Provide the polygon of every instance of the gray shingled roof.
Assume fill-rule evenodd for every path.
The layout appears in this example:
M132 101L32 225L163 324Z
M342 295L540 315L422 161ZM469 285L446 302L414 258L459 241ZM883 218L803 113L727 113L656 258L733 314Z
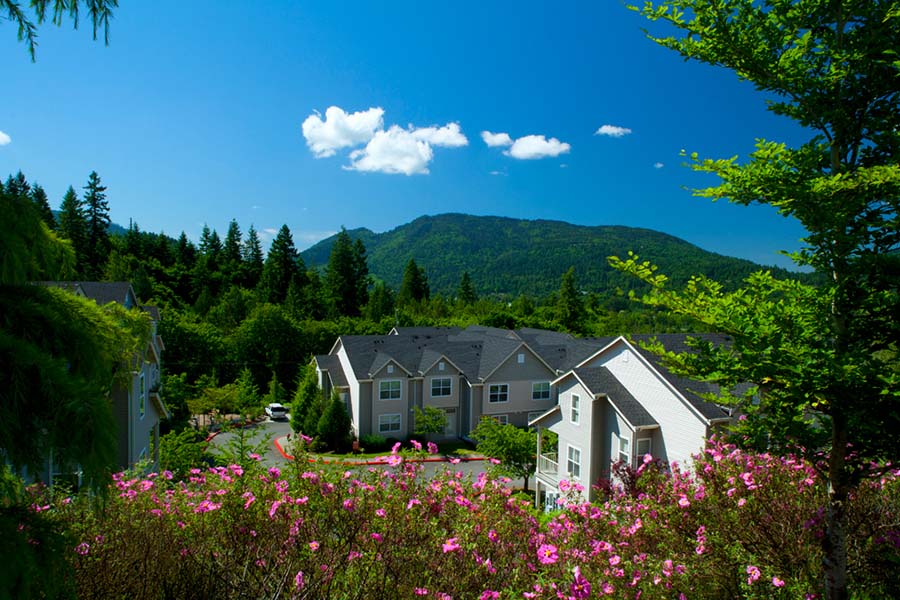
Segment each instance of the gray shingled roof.
M314 358L320 370L327 372L333 387L347 387L348 383L342 366L339 359L336 355L316 355Z
M87 297L96 301L98 305L103 305L114 302L127 306L126 302L132 285L128 282L105 282L83 281L77 283Z
M728 414L720 406L703 400L698 394L712 393L716 395L720 394L720 387L716 384L694 380L674 374L663 363L661 357L641 347L638 342L646 342L655 339L662 343L666 350L678 353L694 351L686 342L687 338L698 338L718 344L730 344L730 337L718 334L659 334L655 335L635 335L631 337L636 343L634 345L643 357L657 369L667 382L677 389L706 419L716 419L727 418Z
M605 395L611 404L613 404L633 427L647 427L659 424L640 403L606 367L575 368L574 372L581 381L593 395Z

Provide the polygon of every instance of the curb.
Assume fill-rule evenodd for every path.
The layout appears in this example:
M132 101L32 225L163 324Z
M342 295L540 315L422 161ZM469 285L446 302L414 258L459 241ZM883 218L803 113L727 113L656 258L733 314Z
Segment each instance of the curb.
M311 458L307 459L309 463L315 463L320 462L324 464L330 464L350 466L382 466L386 464L386 460L363 460L357 461L335 460L329 460ZM451 459L443 457L428 457L430 458L412 459L404 459L404 462L415 463L425 463L450 462ZM294 460L294 457L288 454L281 445L277 437L272 443L281 456L287 460ZM462 462L485 461L486 457L461 457L455 460Z

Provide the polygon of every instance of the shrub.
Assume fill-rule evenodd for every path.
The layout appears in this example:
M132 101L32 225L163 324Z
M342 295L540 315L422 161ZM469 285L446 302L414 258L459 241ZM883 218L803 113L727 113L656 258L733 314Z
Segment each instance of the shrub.
M363 449L367 452L381 452L388 449L390 446L386 438L378 434L366 434L361 437L360 442Z

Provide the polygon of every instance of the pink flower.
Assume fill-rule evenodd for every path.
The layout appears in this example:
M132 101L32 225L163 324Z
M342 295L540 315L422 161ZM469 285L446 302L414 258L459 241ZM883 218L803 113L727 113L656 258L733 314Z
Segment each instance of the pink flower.
M241 495L246 499L244 506L244 510L248 509L251 504L255 501L255 497L252 492L248 491Z
M780 588L782 587L786 584L783 580L776 576L772 576L772 586Z
M491 590L485 590L478 599L481 600L497 600L500 596L499 592Z
M88 554L90 549L90 545L85 542L83 542L75 547L75 552L83 556Z
M487 536L489 540L493 542L497 542L499 540L499 536L496 531L496 530L492 529L488 532Z
M393 446L391 452L393 454L397 454L399 451L401 447L401 442L396 442Z
M303 589L305 585L304 575L303 571L298 571L294 578L295 587L298 589Z
M320 546L319 542L315 541L312 541L308 543L310 550L314 552L318 550Z
M738 508L739 507L743 507L746 503L747 502L745 498L740 498L737 503Z
M420 596L424 596L428 595L428 591L427 588L423 588L416 587L414 590L415 595Z
M270 467L268 471L269 475L273 478L277 478L276 479L280 477L280 470L276 467Z
M422 444L419 442L415 440L410 440L410 443L414 449L414 450L419 451L423 450L422 449Z
M610 566L614 566L619 564L621 561L621 557L618 555L612 555L608 560Z
M747 584L750 585L759 579L761 574L758 567L749 564L746 568L746 572L748 575Z
M274 518L275 514L282 503L281 501L274 501L271 506L269 511L269 515L270 519Z
M678 505L683 508L686 508L690 506L690 503L686 496L682 495L681 495L678 501Z
M589 581L581 574L579 565L574 568L574 580L570 587L571 594L574 598L581 599L590 597L591 585Z
M386 514L385 510L382 508L380 508L375 511L376 516L384 518Z
M386 461L390 466L394 467L398 466L402 463L402 459L398 454L393 454L387 457Z
M437 454L438 452L438 446L433 442L427 442L427 449L428 453L433 454Z
M458 550L460 547L458 543L457 538L453 537L455 538L450 538L442 545L442 549L444 553L446 553Z
M372 533L370 536L373 540L377 542L381 542L383 538L381 534L377 533Z
M251 453L248 455L250 459L254 460L259 461L261 460L261 456L259 454L255 453Z
M557 547L551 544L542 544L539 548L537 553L539 560L542 564L553 564L559 559Z

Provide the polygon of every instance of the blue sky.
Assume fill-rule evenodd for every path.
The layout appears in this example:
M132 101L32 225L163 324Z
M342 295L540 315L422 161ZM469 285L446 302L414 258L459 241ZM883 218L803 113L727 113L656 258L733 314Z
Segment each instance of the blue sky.
M713 251L769 264L789 265L776 251L797 249L803 228L766 207L745 208L693 197L685 188L715 183L683 166L681 148L711 157L746 156L758 136L797 144L808 136L786 120L765 112L764 97L726 71L688 62L647 40L641 29L649 24L616 1L556 2L263 2L161 1L124 3L114 14L109 47L91 40L89 25L41 26L36 63L32 63L12 24L0 21L0 176L20 170L44 186L55 209L69 184L80 190L94 169L106 183L113 221L126 225L131 217L145 230L198 237L204 222L223 234L232 217L265 233L287 223L301 249L343 227L386 231L422 215L451 212L566 221L586 225L623 225L661 230Z

